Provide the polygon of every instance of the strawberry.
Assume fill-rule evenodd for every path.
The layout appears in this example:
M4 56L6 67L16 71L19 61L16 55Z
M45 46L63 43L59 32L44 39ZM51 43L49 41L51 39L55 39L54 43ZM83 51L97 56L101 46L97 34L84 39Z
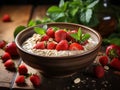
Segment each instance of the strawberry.
M43 35L41 39L41 41L48 41L50 37L47 35Z
M30 80L34 86L39 86L41 82L41 81L40 77L36 74L34 74L30 76Z
M32 48L37 49L45 49L46 47L46 42L44 41L40 42L39 42Z
M57 44L56 49L56 50L60 51L61 50L68 50L69 44L68 46L68 41L66 40L62 40Z
M101 56L99 59L100 64L104 66L108 64L108 57L106 56Z
M110 66L118 70L120 70L120 60L117 58L113 58L111 62L110 61Z
M15 81L15 82L17 85L24 84L25 84L25 79L24 75L21 75L17 77Z
M103 67L99 65L95 66L93 69L94 73L97 78L102 78L104 76L105 72Z
M71 30L73 31L69 31L68 30L67 35L66 37L68 41L73 41L74 43L75 39L74 38L70 36L70 34L77 33L77 30Z
M4 22L10 22L11 20L10 16L8 14L4 14L2 20Z
M0 42L0 48L3 49L5 47L6 43L6 41L2 40Z
M55 49L56 47L56 43L54 42L48 42L47 45L47 49Z
M55 32L53 28L51 27L47 29L46 33L49 37L54 38L55 34Z
M15 67L15 65L12 59L7 60L4 64L4 66L8 69L14 69Z
M11 59L11 55L7 52L3 52L5 53L1 56L1 58L3 61L4 62L5 62L9 59Z
M57 30L55 33L55 41L60 42L61 40L65 40L67 36L67 32L63 30Z
M106 55L111 58L120 58L120 46L114 44L110 44L112 45L107 46L106 51Z
M22 64L18 67L18 71L20 75L25 75L29 72L28 71L27 67L23 64Z
M15 42L9 42L5 47L5 51L7 52L12 56L18 56L17 48Z
M83 46L78 43L71 43L69 47L69 50L84 50Z

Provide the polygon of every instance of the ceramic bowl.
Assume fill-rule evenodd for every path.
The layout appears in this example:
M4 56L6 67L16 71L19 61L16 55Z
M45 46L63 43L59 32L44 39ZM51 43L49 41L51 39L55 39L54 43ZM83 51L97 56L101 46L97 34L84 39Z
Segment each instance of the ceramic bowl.
M69 76L75 73L80 71L81 68L84 68L91 64L95 59L100 49L102 41L101 35L95 30L92 29L86 26L78 24L68 23L59 22L55 23L48 23L47 26L49 27L53 27L53 26L61 28L72 29L76 29L81 28L83 32L88 33L90 34L92 39L96 42L98 42L98 44L93 48L88 51L81 54L74 55L68 56L52 57L47 56L37 55L33 53L31 53L23 49L22 46L23 42L30 37L35 33L33 29L35 27L30 27L20 32L16 37L15 42L17 46L18 54L19 52L20 56L25 63L30 66L40 71L40 73L46 76L55 77L64 77ZM42 27L44 25L40 24L42 25L38 25L38 27Z

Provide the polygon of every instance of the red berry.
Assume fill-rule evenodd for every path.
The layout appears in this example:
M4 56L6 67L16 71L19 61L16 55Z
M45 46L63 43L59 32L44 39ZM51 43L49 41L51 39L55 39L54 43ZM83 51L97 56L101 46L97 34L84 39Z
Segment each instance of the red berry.
M18 67L18 71L20 75L25 75L29 72L28 71L27 67L23 64Z
M9 59L11 59L11 55L7 52L3 52L5 53L1 56L1 58L3 61L4 62L5 62Z
M11 21L11 19L9 15L8 14L4 14L3 18L2 19L3 22L7 22Z
M47 29L46 33L49 37L54 38L55 34L55 32L53 28L51 27Z
M9 42L5 47L5 51L7 52L12 56L18 56L17 48L15 42Z
M102 78L104 76L105 72L103 67L99 65L97 66L95 66L94 69L94 73L97 78Z
M47 49L55 49L57 44L54 42L48 42L47 45Z
M108 57L106 56L101 56L99 59L100 64L104 66L108 64Z
M37 49L45 49L46 47L46 42L44 41L40 42L39 42L32 48Z
M15 67L15 65L12 59L7 60L4 64L4 66L8 69L14 69Z
M34 74L30 76L30 80L34 86L39 86L41 82L41 81L40 77L36 74Z
M110 61L110 66L118 70L120 70L120 60L117 58L113 58L111 62Z
M57 44L56 49L56 50L60 51L61 50L68 50L69 44L68 46L68 41L66 40L62 40Z
M6 43L6 41L2 40L0 42L0 47L1 49L5 47Z
M68 41L73 41L74 43L75 39L69 35L72 34L77 33L77 30L71 30L73 31L69 31L68 30L67 35L66 37Z
M84 50L83 46L78 43L72 43L71 45L70 43L69 50Z
M43 37L42 35L41 41L48 41L50 37L48 35L44 35Z
M15 83L18 85L26 83L25 82L25 77L22 75L21 75L17 77L15 81Z
M57 30L55 33L55 40L58 42L62 41L60 40L65 40L67 36L67 32L63 30Z

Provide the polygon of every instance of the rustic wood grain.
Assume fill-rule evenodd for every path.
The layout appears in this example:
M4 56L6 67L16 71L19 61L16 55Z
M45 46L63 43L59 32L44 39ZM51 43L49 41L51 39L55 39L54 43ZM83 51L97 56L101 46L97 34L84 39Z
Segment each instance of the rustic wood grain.
M0 39L3 39L7 41L10 41L14 39L13 37L13 33L16 27L20 25L27 25L30 15L32 7L33 6L4 6L0 8L0 18L1 16L0 21ZM3 23L2 18L4 14L9 14L11 17L12 21L10 22L4 22Z

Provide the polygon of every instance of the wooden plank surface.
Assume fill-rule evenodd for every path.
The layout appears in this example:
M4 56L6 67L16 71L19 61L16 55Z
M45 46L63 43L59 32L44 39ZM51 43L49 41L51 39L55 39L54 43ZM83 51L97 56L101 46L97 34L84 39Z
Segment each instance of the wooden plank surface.
M8 42L10 42L14 40L13 33L16 27L20 25L27 25L30 15L32 7L33 6L28 5L30 6L2 6L0 9L0 40L4 40ZM16 72L12 72L6 69L5 69L4 64L1 59L0 62L0 90L10 89L12 86L13 81L16 74ZM3 23L2 18L4 14L9 14L11 17L12 21L10 22L4 22ZM16 67L19 67L17 66L21 63L20 62L19 58L15 58L17 59L13 59L15 63ZM4 50L0 49L0 57L4 52Z
M1 16L0 21L0 39L5 39L3 40L9 41L13 40L13 33L16 27L20 25L27 25L28 21L29 20L32 7L33 6L4 6L0 8L0 18ZM3 23L2 18L4 14L9 14L11 17L12 21L10 22L4 22Z

